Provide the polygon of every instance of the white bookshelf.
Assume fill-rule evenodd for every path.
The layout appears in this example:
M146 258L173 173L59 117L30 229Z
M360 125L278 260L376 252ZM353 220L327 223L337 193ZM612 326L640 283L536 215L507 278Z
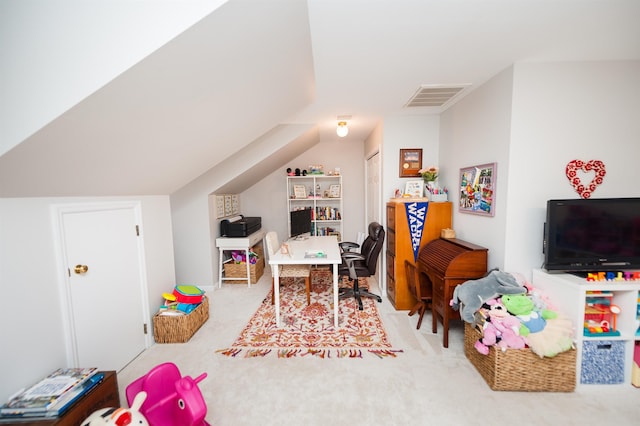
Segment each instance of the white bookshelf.
M343 206L342 189L342 176L316 175L309 175L305 176L287 176L287 202L288 212L305 208L313 208L312 229L312 235L337 235L340 241L343 232L342 219ZM295 189L304 186L304 197L300 196L300 190L297 198ZM291 236L290 214L287 214L289 236Z
M582 387L589 387L626 386L635 391L640 391L631 385L631 379L633 360L633 354L635 343L640 340L638 333L638 300L640 288L640 281L588 281L584 278L572 274L560 273L549 273L539 269L533 271L532 285L541 290L549 299L558 311L570 318L575 329L576 353L576 385ZM583 359L583 350L585 342L619 342L624 342L624 358L623 363L624 379L621 384L587 384L581 383L581 378ZM620 307L621 311L617 316L617 330L621 332L619 336L603 335L585 335L584 331L585 305L587 294L592 291L609 291L613 293L613 303Z

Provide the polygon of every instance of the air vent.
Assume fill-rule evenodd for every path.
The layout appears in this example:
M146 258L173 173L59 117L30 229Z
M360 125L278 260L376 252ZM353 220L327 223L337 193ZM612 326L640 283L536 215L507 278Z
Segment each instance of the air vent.
M409 100L405 106L405 108L416 107L441 107L448 103L461 94L462 91L470 85L468 84L461 84L459 85L421 85L420 87Z

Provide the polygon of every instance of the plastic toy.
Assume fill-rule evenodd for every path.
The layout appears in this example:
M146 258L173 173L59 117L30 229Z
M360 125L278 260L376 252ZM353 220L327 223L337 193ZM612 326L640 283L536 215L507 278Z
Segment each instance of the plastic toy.
M208 375L204 373L194 379L189 376L182 377L178 367L171 362L160 364L152 369L145 375L132 382L126 389L127 401L131 404L137 394L143 391L147 393L147 398L140 408L140 412L146 417L151 426L206 426L210 424L205 421L207 407L197 384Z
M246 255L244 251L232 251L231 256L235 264L236 263L246 263ZM254 252L250 251L249 254L249 260L250 264L256 264L258 259L258 255Z
M131 408L106 408L98 410L93 413L81 423L81 426L93 426L106 425L125 426L129 425L134 426L149 426L149 423L145 417L140 411L140 408L148 395L143 391L136 394L132 404L130 402Z
M620 307L612 303L613 293L606 291L589 292L586 299L584 319L584 336L590 336L597 335L618 336L621 334L617 331L617 316L621 311Z

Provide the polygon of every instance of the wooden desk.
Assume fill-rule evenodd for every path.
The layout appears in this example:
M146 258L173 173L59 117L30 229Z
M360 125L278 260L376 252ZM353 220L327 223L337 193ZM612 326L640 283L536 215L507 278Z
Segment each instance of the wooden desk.
M103 380L85 395L83 396L60 417L52 418L30 418L0 419L0 425L37 426L53 425L62 426L74 426L79 425L93 412L103 408L120 406L119 393L117 381L117 376L115 371L107 371Z
M320 264L329 265L333 264L333 284L334 306L334 326L338 329L338 267L342 262L338 241L336 236L312 236L302 240L291 239L287 242L289 246L289 254L283 254L279 249L274 255L270 256L269 263L272 267L274 282L274 300L276 316L276 326L280 327L280 306L279 283L279 269L276 265L291 264L309 264L316 265ZM307 251L321 251L325 253L327 257L308 258L304 256Z
M469 280L481 278L486 274L488 249L459 239L444 239L440 238L432 241L425 245L419 252L418 265L420 279L429 282L432 286L432 332L437 334L437 325L438 317L443 323L443 347L448 348L449 319L460 319L459 312L452 309L449 303L452 298L455 287Z
M249 252L250 248L261 242L266 234L265 230L261 229L246 237L222 237L216 238L216 245L219 249L219 288L221 288L223 280L224 255L224 251L233 250L240 250L245 251L246 259L249 259ZM246 278L224 278L224 280L247 280L248 287L251 287L250 271L251 265L247 260L246 264L247 268L247 273Z

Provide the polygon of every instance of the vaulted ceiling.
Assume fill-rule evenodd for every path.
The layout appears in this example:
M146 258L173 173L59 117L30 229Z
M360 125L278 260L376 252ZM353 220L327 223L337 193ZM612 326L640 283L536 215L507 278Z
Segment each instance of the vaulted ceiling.
M390 115L439 113L443 106L407 107L408 100L424 85L463 86L462 97L505 68L521 61L573 61L640 60L640 2L632 0L485 0L278 0L274 1L234 0L209 2L205 16L124 71L113 75L72 107L62 109L47 122L32 123L24 137L8 138L38 110L38 102L17 102L27 98L28 82L50 78L57 91L74 87L74 82L48 76L46 67L25 67L0 75L0 88L25 87L22 97L0 96L2 145L8 146L0 158L0 196L148 195L171 194L245 150L266 140L279 147L264 158L265 164L276 155L297 155L301 149L326 140L335 140L336 116L349 115L350 132L345 141L365 139L380 120ZM32 43L45 43L48 34L41 32L30 39L23 33L28 26L8 23L41 19L36 8L25 9L12 0L0 5L0 53L3 64L13 64L11 51L27 56ZM68 6L60 13L79 14L72 22L82 22L81 32L92 32L91 17L63 1ZM122 13L110 19L114 29L123 24ZM281 131L288 126L300 126L301 134ZM256 181L240 171L238 181ZM153 1L136 2L152 9ZM269 166L252 168L267 174ZM78 50L77 55L83 59L86 52ZM53 43L51 49L66 49Z

